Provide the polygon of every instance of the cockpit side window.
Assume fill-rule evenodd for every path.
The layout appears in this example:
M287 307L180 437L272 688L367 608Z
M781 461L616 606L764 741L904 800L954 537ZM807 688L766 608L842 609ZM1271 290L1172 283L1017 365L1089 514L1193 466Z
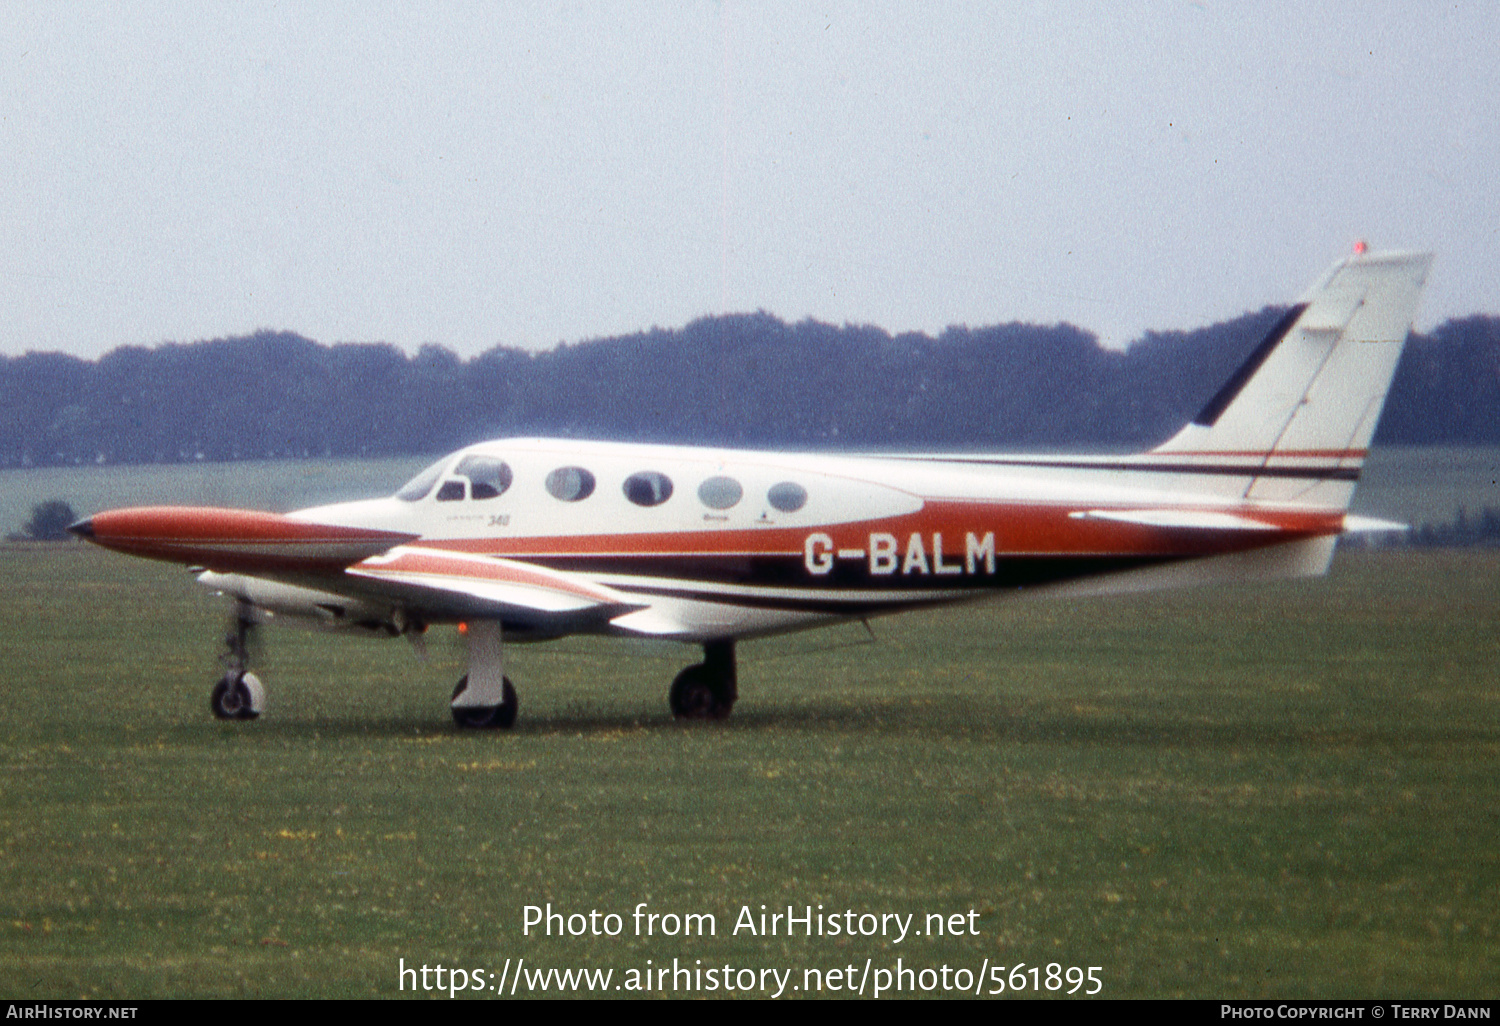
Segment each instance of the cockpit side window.
M450 479L444 482L436 494L436 501L443 502L461 500L465 498L465 485L463 481Z
M470 455L461 460L455 469L456 474L468 477L470 481L470 498L476 500L491 499L503 494L511 485L513 477L511 469L505 462L494 457L479 455Z
M396 493L396 497L407 502L416 502L426 497L438 480L447 461L446 457L427 467L401 487Z

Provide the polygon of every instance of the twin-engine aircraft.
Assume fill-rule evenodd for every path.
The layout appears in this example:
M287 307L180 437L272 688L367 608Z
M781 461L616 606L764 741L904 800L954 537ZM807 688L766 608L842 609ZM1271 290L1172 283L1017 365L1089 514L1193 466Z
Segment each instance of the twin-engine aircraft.
M986 596L1117 593L1206 582L1305 576L1325 573L1340 533L1389 525L1360 521L1347 511L1431 262L1431 254L1362 252L1333 267L1279 322L1189 425L1157 448L1131 456L919 455L828 455L514 438L473 445L433 463L390 497L316 507L284 515L215 508L148 507L102 512L73 526L72 531L107 549L199 567L201 583L236 600L236 625L210 707L222 719L252 719L264 708L263 687L246 666L246 631L264 619L419 639L434 624L460 624L467 636L469 664L450 701L454 721L462 728L511 727L519 704L504 670L504 642L586 634L673 639L702 646L704 659L679 672L670 689L670 708L680 719L726 718L737 698L736 641Z

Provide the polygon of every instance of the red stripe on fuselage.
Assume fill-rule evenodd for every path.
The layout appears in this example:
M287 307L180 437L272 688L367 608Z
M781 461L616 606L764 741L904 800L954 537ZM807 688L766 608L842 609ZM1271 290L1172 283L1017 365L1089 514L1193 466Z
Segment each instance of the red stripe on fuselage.
M1315 535L1336 534L1342 530L1342 512L1270 511L1257 507L1223 510L1268 525L1267 531L1154 526L1071 516L1080 505L1047 505L940 499L926 501L922 509L907 515L828 525L770 526L762 528L553 536L423 539L423 547L509 557L548 556L801 555L810 534L826 534L837 548L863 548L872 534L894 535L904 547L911 536L941 536L952 546L962 548L967 534L994 534L997 553L1015 555L1195 556L1241 551ZM1175 506L1160 508L1192 510L1202 507Z

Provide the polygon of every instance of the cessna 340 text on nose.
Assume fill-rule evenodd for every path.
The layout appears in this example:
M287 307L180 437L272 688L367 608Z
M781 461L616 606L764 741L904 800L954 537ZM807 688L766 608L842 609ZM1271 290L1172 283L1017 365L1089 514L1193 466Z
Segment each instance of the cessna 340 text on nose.
M245 667L245 631L267 615L329 628L418 637L430 624L466 623L470 666L450 702L460 727L509 727L516 718L516 692L503 672L503 640L548 639L578 633L674 639L702 646L705 657L676 676L669 696L679 718L723 718L737 699L735 641L989 595L1102 594L1206 582L1316 575L1326 571L1340 533L1383 525L1350 517L1347 510L1429 268L1430 254L1364 252L1360 246L1294 305L1189 425L1148 453L1126 456L916 455L822 455L557 440L509 439L473 445L430 466L391 497L316 507L285 515L213 508L151 507L105 511L73 526L72 531L110 550L202 567L202 583L237 600L238 615L225 674L213 689L212 708L222 718L253 719L263 707L262 685Z

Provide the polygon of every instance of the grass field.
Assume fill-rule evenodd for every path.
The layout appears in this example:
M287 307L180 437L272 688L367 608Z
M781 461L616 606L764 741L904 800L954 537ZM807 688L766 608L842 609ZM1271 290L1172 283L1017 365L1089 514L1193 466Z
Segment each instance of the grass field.
M521 956L533 967L632 969L672 962L801 969L848 965L981 968L983 963L1101 966L1105 996L1494 997L1500 986L1500 641L1500 553L1342 552L1329 579L1091 602L995 604L876 622L873 646L854 628L741 646L741 704L726 725L677 726L666 713L666 682L694 653L689 648L575 640L509 650L523 717L513 733L457 734L445 705L463 658L445 631L423 665L402 644L268 631L258 666L270 689L269 713L257 723L222 725L206 709L224 610L181 571L70 544L0 549L0 764L0 993L8 997L375 996L396 994L398 961L492 969ZM885 939L731 935L740 906L912 913L978 911L978 936ZM550 902L560 911L627 915L621 937L523 937L522 906ZM716 914L716 937L635 938L627 914L641 901L657 912Z

